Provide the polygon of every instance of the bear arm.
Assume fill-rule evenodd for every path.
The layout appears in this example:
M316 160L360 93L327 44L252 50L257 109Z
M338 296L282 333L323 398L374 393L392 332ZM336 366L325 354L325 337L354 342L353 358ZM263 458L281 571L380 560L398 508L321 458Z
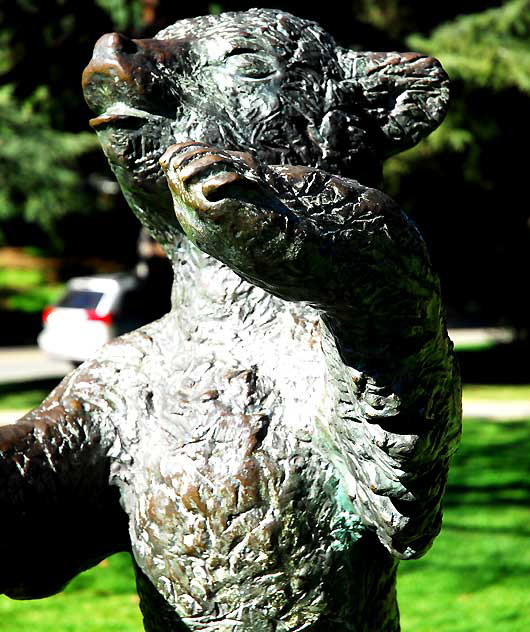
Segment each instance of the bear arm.
M109 487L109 464L101 431L93 425L84 401L67 393L76 378L78 371L65 378L40 406L22 417L17 423L0 427L0 592L17 599L41 598L57 593L78 573L96 564L110 554L127 548L127 527L119 503L117 490Z
M388 307L397 296L406 309L413 310L419 294L437 291L428 272L428 255L415 227L389 197L376 190L363 186L354 180L332 175L319 169L296 166L273 166L241 167L239 158L230 163L232 153L212 148L223 159L222 172L213 174L207 169L193 167L195 180L187 180L186 171L192 169L189 160L185 170L179 170L178 162L183 145L170 148L168 163L163 163L173 197L177 217L186 234L199 248L226 264L244 278L285 300L306 302L326 312L355 316L357 322L371 320L375 311L383 313L382 329L387 330ZM204 195L214 187L218 190L215 200ZM391 316L401 317L401 312L390 311Z
M396 558L416 558L427 550L439 530L441 519L441 500L445 486L449 459L457 444L460 427L459 380L445 326L438 281L430 265L425 245L415 226L387 195L351 180L307 167L261 165L261 185L250 191L228 186L210 208L204 201L189 226L189 235L200 247L228 265L241 276L285 300L305 301L320 310L328 333L327 354L337 411L327 430L340 471L353 501L355 512ZM193 208L193 195L187 201ZM177 210L180 192L175 198Z
M328 321L329 332L333 331L328 354L330 370L334 378L336 414L329 431L340 455L340 467L356 511L366 525L375 531L381 542L393 556L402 559L418 558L428 550L441 527L443 494L445 489L449 464L458 444L461 428L460 380L449 340L441 325L438 336L415 349L402 349L398 339L387 350L387 360L362 357L358 352L358 345L347 322ZM403 353L404 367L399 369L398 353Z
M337 417L330 430L342 456L342 467L358 511L366 525L375 530L383 545L396 557L405 559L419 557L427 551L441 527L441 506L450 459L458 444L461 427L461 398L459 373L446 330L438 280L431 267L425 245L415 226L390 198L376 190L361 186L356 182L314 170L292 167L270 168L292 193L290 199L277 179L273 185L285 201L297 214L301 222L310 223L303 230L324 247L332 266L320 281L328 290L328 297L321 291L321 308L328 335L327 356L336 389Z
M284 299L308 302L334 318L354 320L362 328L369 321L373 330L375 319L381 322L381 333L388 330L388 318L398 321L417 317L417 307L439 292L437 280L431 269L426 247L416 227L391 198L376 189L364 186L354 180L333 175L319 169L296 166L262 166L262 178L271 193L261 205L255 198L253 215L269 221L251 223L254 234L242 232L247 242L259 244L259 248L242 248L243 253L252 255L251 265L255 273L251 280L259 285L261 274L269 287L274 287L276 276L280 287L282 280L290 277L292 294L279 295ZM232 207L237 200L226 200ZM232 265L228 257L224 263Z

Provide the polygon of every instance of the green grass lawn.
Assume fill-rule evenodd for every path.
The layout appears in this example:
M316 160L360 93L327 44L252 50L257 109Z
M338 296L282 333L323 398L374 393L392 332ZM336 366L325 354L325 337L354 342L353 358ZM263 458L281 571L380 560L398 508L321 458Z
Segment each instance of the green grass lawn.
M521 400L530 401L530 385L524 384L518 384L514 385L506 384L497 385L481 384L465 384L463 390L463 397L469 399L483 399L499 401L508 401Z
M28 601L16 601L0 596L0 631L5 632L143 632L143 627L135 587L132 567L128 554L118 554L104 561L97 567L82 574L72 581L64 592L47 599Z
M422 559L401 564L398 587L403 632L527 632L530 628L530 421L498 423L469 419L465 424L462 446L453 464L446 500L444 527L432 550ZM140 632L142 628L131 569L127 556L119 555L77 578L63 594L42 601L18 602L0 597L0 630L8 632L103 632Z
M443 530L430 552L421 560L401 564L398 592L404 632L473 632L527 632L530 628L530 421L500 423L481 421L466 421L461 448L453 464L446 497Z

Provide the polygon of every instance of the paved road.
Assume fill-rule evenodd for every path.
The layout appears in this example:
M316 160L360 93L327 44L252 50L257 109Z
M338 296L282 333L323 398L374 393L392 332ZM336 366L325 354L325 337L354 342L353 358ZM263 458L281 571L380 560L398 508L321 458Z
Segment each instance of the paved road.
M69 363L49 358L36 347L18 347L14 348L0 348L0 384L7 384L35 380L61 378L73 368ZM0 411L0 425L11 423L16 420L27 411L24 410Z
M72 369L72 366L66 362L52 359L48 357L37 347L18 347L14 348L4 348L0 349L0 384L51 378L61 378Z
M448 330L449 335L455 346L455 349L461 350L487 348L500 343L509 343L513 341L515 336L515 331L509 328L495 327L486 327L484 328L452 328Z

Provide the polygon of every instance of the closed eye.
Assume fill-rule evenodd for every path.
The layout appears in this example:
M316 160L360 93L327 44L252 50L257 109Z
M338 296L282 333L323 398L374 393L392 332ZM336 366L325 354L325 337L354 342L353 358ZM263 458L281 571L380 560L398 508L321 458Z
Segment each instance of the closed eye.
M240 78L244 80L259 80L266 79L277 73L278 69L275 59L263 51L258 50L245 47L236 47L225 56L224 61L225 68L232 76Z
M255 49L240 47L238 47L227 53L225 58L227 58L235 55L246 54L251 53L249 54L254 54L259 53L259 51Z

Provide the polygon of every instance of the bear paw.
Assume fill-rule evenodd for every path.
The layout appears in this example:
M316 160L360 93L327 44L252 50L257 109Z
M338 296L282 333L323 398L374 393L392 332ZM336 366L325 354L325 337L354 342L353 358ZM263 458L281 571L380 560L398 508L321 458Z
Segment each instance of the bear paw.
M217 207L219 202L238 194L261 188L261 179L258 174L260 169L251 154L225 150L203 143L190 141L185 143L175 144L168 148L159 161L165 173L174 196L180 197L198 210L207 211Z

